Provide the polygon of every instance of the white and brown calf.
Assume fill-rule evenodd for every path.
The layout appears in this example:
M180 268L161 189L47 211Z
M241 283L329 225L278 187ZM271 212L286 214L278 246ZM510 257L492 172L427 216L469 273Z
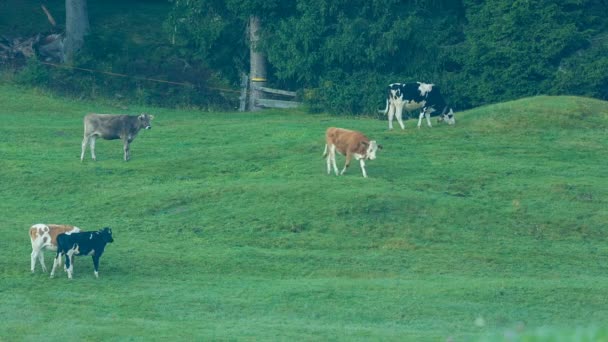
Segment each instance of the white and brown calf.
M326 157L327 167L327 173L330 174L332 165L336 175L338 175L338 171L335 158L337 152L345 156L346 158L344 167L340 173L341 176L350 165L350 162L353 157L359 161L363 176L367 179L367 174L365 168L365 160L375 160L377 149L382 149L382 146L377 144L375 140L368 139L365 135L360 132L341 128L331 127L326 130L326 143L323 157Z
M44 259L43 250L57 251L57 236L64 233L69 234L76 232L80 232L80 228L70 225L44 224L35 224L29 228L29 234L31 241L32 248L31 259L31 272L35 272L36 259L38 259L41 265L43 272L47 270Z

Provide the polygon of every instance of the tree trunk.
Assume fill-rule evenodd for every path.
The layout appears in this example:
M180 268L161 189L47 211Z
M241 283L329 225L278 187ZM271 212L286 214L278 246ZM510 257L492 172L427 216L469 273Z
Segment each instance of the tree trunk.
M84 37L89 31L89 23L87 5L87 0L65 0L66 8L66 36L64 46L64 62L71 63L76 52L78 52L84 43Z
M266 56L257 50L257 44L259 40L260 22L259 18L251 15L249 25L250 49L250 96L249 107L250 111L255 111L261 109L256 104L256 100L261 97L262 92L256 88L258 87L266 85Z

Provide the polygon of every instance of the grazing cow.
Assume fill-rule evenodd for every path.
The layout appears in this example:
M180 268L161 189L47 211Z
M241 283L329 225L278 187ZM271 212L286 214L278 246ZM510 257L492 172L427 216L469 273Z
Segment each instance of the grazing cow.
M402 129L405 129L402 119L402 114L404 109L409 112L421 108L417 127L420 128L423 117L426 117L427 125L431 127L430 114L437 114L440 116L438 120L439 122L443 121L451 125L455 124L455 116L452 108L448 106L442 96L438 87L432 84L417 82L415 83L395 83L391 84L387 87L386 108L382 111L385 115L388 114L389 125L389 129L393 129L392 121L394 115Z
M81 232L79 228L74 226L68 225L44 224L35 224L29 228L29 234L31 241L32 248L31 259L31 272L34 273L36 263L36 259L38 259L44 273L48 270L45 264L43 250L57 251L57 236L60 234L69 234L77 232Z
M151 122L155 116L144 113L137 115L92 114L84 116L84 136L81 148L81 161L83 161L87 145L90 145L92 159L96 161L95 148L95 143L97 136L106 140L123 139L124 159L127 162L130 158L130 144L136 137L140 129L151 129Z
M336 164L336 152L345 155L346 159L344 167L340 174L341 176L349 166L352 157L360 161L360 166L364 177L367 178L365 167L365 160L374 160L376 157L376 151L383 148L374 140L370 140L360 132L339 128L331 127L326 130L326 143L323 157L327 157L327 173L330 174L332 165L336 175L338 175L338 170Z
M68 274L68 278L72 280L73 264L73 255L84 256L91 255L93 260L95 277L98 278L98 274L99 260L105 249L107 243L113 242L112 231L108 226L96 232L93 231L68 234L60 234L57 238L57 252L50 276L53 277L57 265L61 264L61 257L65 255L65 266Z

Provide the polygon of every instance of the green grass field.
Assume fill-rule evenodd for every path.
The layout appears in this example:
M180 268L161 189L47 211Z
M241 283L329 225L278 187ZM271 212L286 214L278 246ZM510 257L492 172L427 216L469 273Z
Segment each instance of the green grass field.
M279 111L252 113L213 113L155 108L114 109L110 104L79 102L29 90L0 85L0 318L0 341L82 340L268 340L555 341L608 341L608 160L608 103L587 98L543 96L483 107L457 114L458 125L416 129L414 120L406 121L406 130L387 131L387 121ZM31 275L28 227L35 223L74 224L88 231L111 225L115 239L101 259L100 278L94 279L90 257L77 258L72 282L61 270L53 280L38 270ZM123 163L121 142L97 140L97 162L79 160L83 117L87 112L136 113L146 110L156 116L152 131L142 131L132 145L132 161ZM327 176L322 156L325 128L330 126L358 129L385 146L376 159L367 163L368 180L363 178L356 162L343 177ZM52 266L51 253L46 253L47 266Z

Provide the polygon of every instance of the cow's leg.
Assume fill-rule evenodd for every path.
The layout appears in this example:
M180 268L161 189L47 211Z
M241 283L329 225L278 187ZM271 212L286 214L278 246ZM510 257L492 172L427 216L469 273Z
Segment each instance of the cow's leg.
M124 140L123 143L124 157L124 161L128 161L130 158L130 141L128 140Z
M424 112L426 119L428 127L432 127L430 119L430 112L432 111L427 108Z
M353 155L349 152L346 153L346 158L344 167L340 174L340 175L344 174L344 173L347 169L349 167L352 156Z
M38 255L39 261L41 265L42 269L42 271L46 273L47 272L47 268L45 264L44 255L42 251L40 251Z
M420 128L421 126L422 119L424 116L424 110L422 110L419 115L419 120L417 126L417 128Z
M405 127L402 118L402 116L404 104L402 101L398 101L400 102L396 103L396 112L395 114L398 122L402 130L404 130Z
M55 270L59 263L60 265L61 261L60 260L61 256L61 252L58 250L56 255L54 259L53 266L52 271L51 269L50 277L53 278L54 276Z
M336 147L335 145L331 145L329 154L330 152L331 162L336 176L337 174L338 176L338 170L336 162Z
M90 143L91 155L93 160L96 161L95 149L96 137L95 135L94 135L89 138L90 139Z
M92 256L94 267L94 274L97 279L98 277L99 259L99 256L95 255Z
M37 259L38 261L41 265L43 272L46 272L46 266L44 262L43 252L44 246L42 242L36 241L36 243L32 242L31 265L31 273L35 272L35 267Z
M68 274L68 278L71 279L72 279L73 266L73 261L74 249L72 249L68 251L65 256L65 266Z
M86 150L86 149L87 144L89 144L89 137L88 137L85 135L82 142L81 149L81 158L80 156L81 162L83 161Z
M388 106L388 112L389 130L392 130L393 128L393 123L392 125L393 118L395 114L395 107L392 101L391 101Z
M57 266L61 266L63 265L64 272L67 272L67 267L64 261L62 261L64 260L60 258L59 261L59 265Z
M324 155L326 158L327 174L330 175L331 173L331 153L329 152L329 148L327 143L325 146Z
M360 165L362 172L364 178L367 178L367 176L365 168L365 163L363 158L359 160L360 164Z
M34 273L35 269L36 260L38 259L38 256L41 250L33 249L31 255L31 272Z

